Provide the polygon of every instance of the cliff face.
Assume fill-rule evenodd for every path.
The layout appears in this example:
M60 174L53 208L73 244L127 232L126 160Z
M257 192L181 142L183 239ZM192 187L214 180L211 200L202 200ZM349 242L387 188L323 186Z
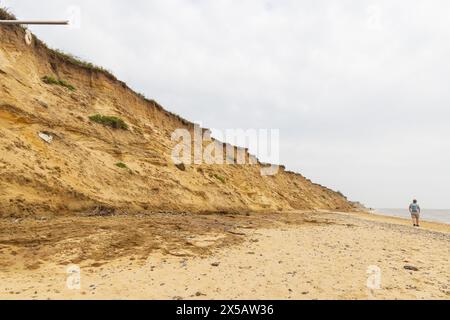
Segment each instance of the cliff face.
M351 205L342 195L311 182L300 175L281 170L277 175L264 177L260 174L262 165L189 165L181 169L173 163L171 156L175 143L171 139L172 132L179 128L193 129L193 124L166 111L155 102L144 99L112 76L91 66L82 64L46 48L39 40L34 39L31 45L25 44L25 30L16 26L0 26L0 216L14 216L56 214L66 214L96 210L136 212L140 211L217 212L273 211L299 209L350 209ZM92 121L88 118L96 114L120 117L128 126L128 130L114 129ZM53 138L50 144L41 138Z

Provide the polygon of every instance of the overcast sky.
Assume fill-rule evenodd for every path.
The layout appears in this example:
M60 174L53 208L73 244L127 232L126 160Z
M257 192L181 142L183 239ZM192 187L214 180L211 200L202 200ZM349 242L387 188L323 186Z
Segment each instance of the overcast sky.
M328 186L372 207L407 207L412 197L417 197L424 208L450 208L450 62L450 0L397 0L375 1L353 0L328 1L314 0L136 0L132 1L106 0L89 1L85 0L0 0L0 6L9 7L19 18L60 19L79 9L81 13L81 28L53 27L31 27L32 31L52 47L62 49L107 68L134 89L158 101L167 109L210 128L280 128L281 146L281 161L290 170L297 171L317 182Z

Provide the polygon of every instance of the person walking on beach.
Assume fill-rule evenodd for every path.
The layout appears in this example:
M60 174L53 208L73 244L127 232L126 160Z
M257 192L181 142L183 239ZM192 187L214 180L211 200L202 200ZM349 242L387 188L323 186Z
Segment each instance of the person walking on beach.
M410 211L413 222L414 227L418 227L420 226L419 223L421 210L419 205L418 204L417 200L413 200L413 204L412 202L408 210Z

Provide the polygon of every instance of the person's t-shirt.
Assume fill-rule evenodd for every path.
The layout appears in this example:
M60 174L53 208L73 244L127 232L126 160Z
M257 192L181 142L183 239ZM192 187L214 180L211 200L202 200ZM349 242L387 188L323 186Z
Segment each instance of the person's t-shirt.
M411 207L409 208L411 213L420 213L420 206L417 204L413 203L409 206Z

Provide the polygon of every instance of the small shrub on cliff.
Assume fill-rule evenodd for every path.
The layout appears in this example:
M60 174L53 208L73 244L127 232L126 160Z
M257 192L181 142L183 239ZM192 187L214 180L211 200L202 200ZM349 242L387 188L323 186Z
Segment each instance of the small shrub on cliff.
M50 76L44 76L42 79L43 82L50 85L59 85L59 81L56 79Z
M226 181L226 179L224 177L217 174L214 174L214 177L223 183L227 182Z
M91 116L90 115L89 119L94 122L107 126L112 127L110 128L117 129L128 130L128 126L125 122L124 120L115 116L105 116L98 114L95 115Z
M60 85L67 88L72 91L76 91L76 88L72 85L63 80L59 80L59 85Z
M117 163L115 165L120 168L123 169L127 169L128 167L127 165L121 162Z
M42 79L43 82L50 85L57 85L65 87L68 89L72 91L74 91L76 90L74 86L63 80L56 79L50 76L44 76Z

